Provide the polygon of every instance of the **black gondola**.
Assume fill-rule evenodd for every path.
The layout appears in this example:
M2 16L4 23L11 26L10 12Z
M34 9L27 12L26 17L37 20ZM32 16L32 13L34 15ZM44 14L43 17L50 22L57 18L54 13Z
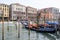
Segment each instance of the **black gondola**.
M22 23L26 29L28 29L39 32L56 32L56 25L54 26L48 26L46 27L42 26L42 25L37 28L32 27L34 28L29 28L28 23L26 22L22 22ZM53 24L52 22L51 24Z

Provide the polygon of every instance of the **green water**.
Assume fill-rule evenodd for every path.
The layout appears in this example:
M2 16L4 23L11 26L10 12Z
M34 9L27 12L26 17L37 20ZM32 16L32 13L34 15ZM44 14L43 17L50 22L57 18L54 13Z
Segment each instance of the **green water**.
M20 38L18 38L18 29L16 29L16 25L15 24L16 22L12 23L9 23L9 32L7 29L8 25L8 23L4 23L4 40L60 40L60 32L59 31L56 33L50 34L52 33L38 33L34 31L30 31L30 34L29 31L27 29L26 30L22 24L20 24ZM2 40L2 23L0 23L0 40ZM17 26L17 28L18 28L18 27Z

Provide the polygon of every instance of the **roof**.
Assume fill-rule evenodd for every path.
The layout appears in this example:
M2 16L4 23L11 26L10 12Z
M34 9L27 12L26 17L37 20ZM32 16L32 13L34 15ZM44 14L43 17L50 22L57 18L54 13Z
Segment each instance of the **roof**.
M13 3L9 5L18 5L20 6L27 7L18 3Z

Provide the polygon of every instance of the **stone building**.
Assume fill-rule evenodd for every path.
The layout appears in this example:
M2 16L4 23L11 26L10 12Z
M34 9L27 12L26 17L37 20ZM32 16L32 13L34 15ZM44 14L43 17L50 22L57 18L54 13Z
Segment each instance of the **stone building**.
M30 21L36 21L37 19L37 9L29 6L27 7L26 7L27 19Z
M10 20L19 20L17 19L21 20L25 20L26 18L26 7L25 6L18 3L14 3L10 5Z
M0 4L0 19L1 21L3 16L4 18L4 20L8 20L9 16L9 5L5 4Z

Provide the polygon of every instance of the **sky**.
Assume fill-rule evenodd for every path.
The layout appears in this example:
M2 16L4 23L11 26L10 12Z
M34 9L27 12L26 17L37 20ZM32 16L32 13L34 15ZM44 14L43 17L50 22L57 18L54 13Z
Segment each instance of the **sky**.
M59 8L60 11L60 0L0 0L0 3L2 3L10 5L12 3L19 3L26 6L30 6L38 9L46 8L50 7L54 7Z

